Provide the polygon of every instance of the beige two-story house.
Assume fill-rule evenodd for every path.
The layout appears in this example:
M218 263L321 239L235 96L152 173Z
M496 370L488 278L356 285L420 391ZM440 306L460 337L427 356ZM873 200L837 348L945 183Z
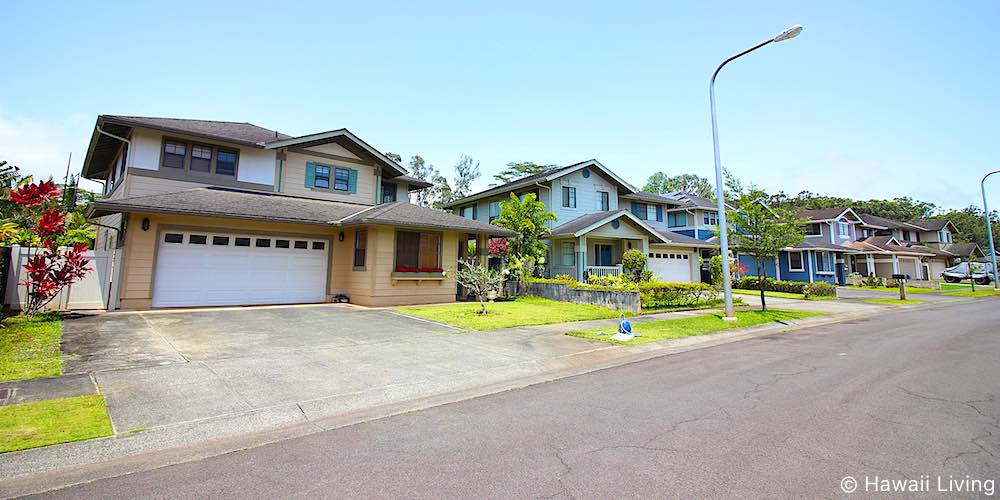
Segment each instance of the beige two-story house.
M358 304L379 306L455 301L457 289L453 270L472 240L483 242L490 236L513 236L509 230L409 203L409 192L428 187L427 183L408 176L406 169L345 129L293 137L249 123L104 115L97 119L81 175L104 184L103 198L92 204L91 212L101 220L95 248L114 251L122 263L109 309L137 309L229 305L316 303L345 299Z

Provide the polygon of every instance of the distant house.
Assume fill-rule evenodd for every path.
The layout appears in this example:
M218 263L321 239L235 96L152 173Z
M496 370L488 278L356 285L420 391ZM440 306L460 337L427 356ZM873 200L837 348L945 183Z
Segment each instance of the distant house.
M927 219L911 222L906 222L860 213L848 207L801 211L796 215L805 221L805 241L781 251L776 267L773 259L769 259L765 266L767 276L796 281L821 281L844 284L849 273L890 278L893 274L907 274L913 279L939 279L946 268L961 260L983 254L975 244L953 243L954 224L945 219ZM755 260L748 256L739 256L740 260L748 269L748 274L756 274Z

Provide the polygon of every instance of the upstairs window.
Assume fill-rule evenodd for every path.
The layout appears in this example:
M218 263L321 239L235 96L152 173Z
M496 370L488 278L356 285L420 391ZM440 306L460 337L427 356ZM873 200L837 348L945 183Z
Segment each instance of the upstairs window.
M500 213L500 205L498 201L494 201L489 203L489 222L493 223L492 222L499 217Z
M350 177L349 170L344 168L336 168L335 171L334 190L349 191L349 187Z
M911 241L911 235L910 231L906 230L902 230L902 239L905 241Z
M813 223L807 225L805 229L805 234L808 236L818 236L822 235L822 231L821 224L817 223Z
M609 192L603 191L597 191L597 206L600 211L610 211L610 199Z
M849 224L845 222L838 222L839 234L839 236L845 238L849 237Z
M687 226L687 214L683 212L672 212L668 214L667 220L668 227L682 227Z
M230 176L235 176L238 154L234 151L218 149L216 156L216 160L215 173L219 175Z
M703 212L703 223L706 225L718 225L718 214L715 212Z
M204 172L207 173L211 171L212 152L212 148L208 146L198 145L192 145L191 150L191 158L190 171Z
M381 203L391 203L397 201L397 185L393 183L382 183L382 198Z
M649 220L648 213L648 205L644 203L635 203L634 206L633 214L642 220Z
M572 187L564 186L562 189L562 206L566 208L577 208L576 195L576 188Z
M163 158L163 166L171 168L176 168L183 169L186 155L186 144L172 141L167 141L164 143Z
M326 166L317 165L315 169L314 187L321 188L328 189L330 186L330 167Z

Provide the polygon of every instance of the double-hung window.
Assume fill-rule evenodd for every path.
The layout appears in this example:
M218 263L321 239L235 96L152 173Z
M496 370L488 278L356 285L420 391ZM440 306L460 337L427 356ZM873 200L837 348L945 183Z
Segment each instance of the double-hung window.
M634 213L639 219L644 220L649 220L648 214L649 210L648 209L649 205L642 203L635 203L635 208Z
M597 191L597 205L600 211L610 211L610 199L609 192L605 191Z
M395 268L396 272L441 272L440 263L440 233L429 233L405 231L396 232Z
M839 236L845 238L849 237L849 224L845 222L838 222L839 234Z
M314 186L318 188L322 188L327 189L330 187L330 167L326 166L318 165L315 168Z
M576 193L576 187L562 186L562 206L568 208L577 208Z
M334 190L349 191L350 174L348 169L342 168L335 168L335 173L334 186Z
M382 183L382 203L391 203L397 201L397 184L391 183Z
M573 266L576 264L575 259L575 248L573 242L561 242L561 264L564 266Z
M191 156L190 171L209 173L211 169L212 153L212 148L208 146L198 145L191 145Z
M788 266L790 271L804 271L803 255L802 252L795 251L793 252L788 252Z
M829 254L826 252L819 251L815 253L816 259L816 269L818 273L825 273L830 272Z
M821 224L817 223L812 223L807 225L805 231L805 235L810 236L822 236L822 231Z
M231 176L235 176L236 172L237 159L238 155L235 151L218 149L216 153L216 158L215 173L218 175Z
M186 144L174 141L166 141L164 144L163 158L162 162L164 167L183 169L187 150Z
M492 222L499 217L500 213L500 205L498 201L494 201L489 203L489 222L493 223Z
M682 212L670 212L667 217L668 227L682 227L687 226L687 217L686 213Z
M355 233L355 244L354 251L353 266L357 268L364 268L366 261L367 235L367 230L360 230Z
M703 213L703 223L706 225L718 225L718 214L715 212L707 212L707 211Z

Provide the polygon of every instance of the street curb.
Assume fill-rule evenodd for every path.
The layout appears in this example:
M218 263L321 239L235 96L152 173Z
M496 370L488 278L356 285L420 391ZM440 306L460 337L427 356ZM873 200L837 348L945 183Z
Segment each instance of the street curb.
M534 374L417 398L409 399L308 420L298 404L281 405L244 414L174 425L137 434L118 435L102 439L57 445L0 455L0 477L6 477L0 483L4 498L57 489L89 481L119 476L202 459L266 445L275 442L475 398L495 394L652 359L766 336L872 317L889 309L873 308L873 310L832 314L781 324L769 324L680 339L634 345L603 345L589 350L540 361L523 362L526 368L531 368ZM51 461L54 456L65 456L72 448L104 451L108 441L119 441L118 457L111 453L96 453L108 458L99 462L67 467L54 466ZM177 445L155 448L157 440L162 443L200 434L199 430L216 425L223 427L234 422L248 426L244 433L206 439L188 446ZM890 310L909 308L942 308L956 305L957 301L946 304L894 306ZM7 460L11 458L20 459L15 467ZM969 298L961 302L973 302L981 298Z

